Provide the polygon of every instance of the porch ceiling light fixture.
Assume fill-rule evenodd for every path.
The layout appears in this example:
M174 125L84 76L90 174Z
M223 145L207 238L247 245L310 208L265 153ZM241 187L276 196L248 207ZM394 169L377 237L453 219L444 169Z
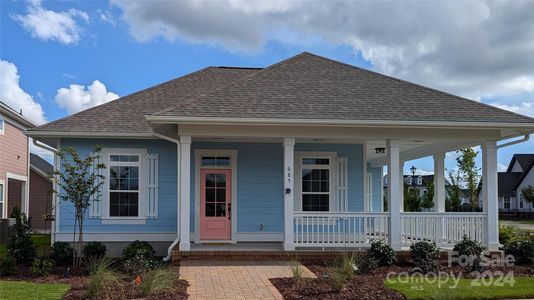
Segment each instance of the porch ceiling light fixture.
M375 149L375 153L378 154L384 154L385 152L385 147L378 147L376 148Z

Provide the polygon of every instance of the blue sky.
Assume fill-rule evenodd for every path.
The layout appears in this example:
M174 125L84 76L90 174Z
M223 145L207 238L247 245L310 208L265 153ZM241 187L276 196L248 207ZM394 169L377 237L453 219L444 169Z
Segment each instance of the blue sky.
M517 112L534 116L534 46L523 41L534 39L534 22L525 11L534 11L533 2L521 2L505 7L493 2L446 3L386 2L323 2L248 1L232 0L216 2L118 1L0 1L1 99L39 123L56 120L69 114L180 76L210 65L245 66L266 66L301 52L306 51L443 90ZM499 164L507 165L513 153L533 153L534 142L530 142L499 150ZM424 172L432 171L433 161L429 158L406 163L406 172L413 164ZM446 165L454 169L454 160L451 154Z

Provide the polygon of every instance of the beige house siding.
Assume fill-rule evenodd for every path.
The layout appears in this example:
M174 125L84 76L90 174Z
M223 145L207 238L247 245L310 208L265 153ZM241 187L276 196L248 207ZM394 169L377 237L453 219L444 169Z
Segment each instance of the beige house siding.
M23 133L21 129L6 121L4 125L4 135L0 134L0 153L3 153L0 156L0 179L5 180L7 172L16 174L22 176L27 176L28 166L28 138Z

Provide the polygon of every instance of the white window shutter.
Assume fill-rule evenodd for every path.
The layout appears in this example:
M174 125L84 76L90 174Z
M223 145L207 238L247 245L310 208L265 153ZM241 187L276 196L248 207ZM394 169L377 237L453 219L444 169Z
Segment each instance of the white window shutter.
M336 192L337 199L338 211L348 211L348 157L338 157L337 160L337 194Z
M148 173L147 171L148 177L147 184L148 192L147 211L146 216L149 218L158 218L158 196L159 192L158 181L159 173L158 175L159 167L159 161L158 154L148 154Z
M102 213L101 189L95 195L91 196L90 200L91 204L89 210L89 217L92 218L100 218ZM103 171L101 169L97 169L96 166L101 163L100 162L100 158L96 159L98 160L93 161L93 165L91 166L89 171L91 175L94 171L97 176ZM98 176L96 180L98 184L102 179Z

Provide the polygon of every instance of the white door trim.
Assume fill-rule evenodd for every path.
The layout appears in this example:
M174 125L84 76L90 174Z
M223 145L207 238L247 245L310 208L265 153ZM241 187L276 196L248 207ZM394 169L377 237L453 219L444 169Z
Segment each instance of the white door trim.
M204 242L200 238L200 182L200 168L215 169L231 169L232 176L231 215L231 240L226 242L237 243L237 163L237 158L238 152L237 150L205 149L194 149L195 165L194 177L195 185L194 183L195 203L195 226L194 231L191 236L196 244ZM201 160L202 156L226 156L230 157L230 166L209 166L201 167ZM217 242L225 242L224 240L220 241Z

